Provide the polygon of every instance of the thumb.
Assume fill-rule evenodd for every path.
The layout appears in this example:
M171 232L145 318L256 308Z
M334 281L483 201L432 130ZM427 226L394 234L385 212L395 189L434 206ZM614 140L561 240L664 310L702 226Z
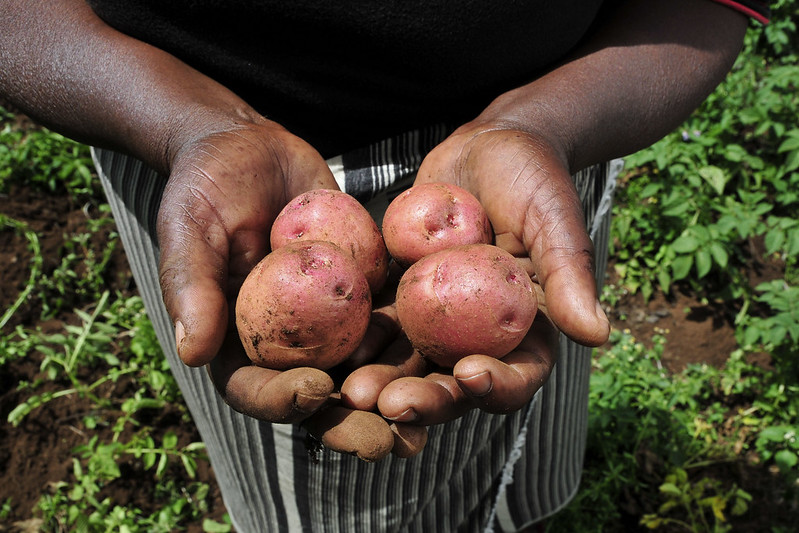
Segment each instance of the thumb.
M228 329L229 312L227 298L228 282L228 240L224 230L210 211L210 205L186 197L177 198L169 192L169 185L163 199L157 224L160 249L159 276L164 302L170 316L174 322L176 347L181 360L189 366L202 366L210 362L220 349ZM266 251L266 241L262 238L259 247L262 256Z
M569 337L583 345L598 346L606 342L610 329L609 322L598 300L595 275L594 248L586 230L581 203L570 175L564 170L556 168L546 172L546 178L540 182L534 195L528 205L523 224L522 240L532 262L532 267L544 292L545 304L549 318Z
M580 344L599 345L605 342L609 333L609 323L598 302L594 272L593 245L586 230L581 203L571 176L562 157L543 137L498 129L470 135L469 131L452 137L429 155L420 171L423 179L446 179L465 187L476 195L486 210L496 235L496 244L519 258L525 258L526 267L536 275L545 297L541 306L560 330Z

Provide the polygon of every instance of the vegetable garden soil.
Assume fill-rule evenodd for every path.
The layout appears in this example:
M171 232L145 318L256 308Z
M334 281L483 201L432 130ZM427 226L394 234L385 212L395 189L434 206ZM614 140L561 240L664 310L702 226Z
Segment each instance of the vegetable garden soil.
M70 479L72 470L72 449L87 442L90 436L79 421L90 405L72 397L61 398L33 411L18 428L5 422L10 411L20 403L23 393L17 391L17 384L22 380L33 381L39 373L40 356L34 353L32 358L15 362L5 367L0 375L0 503L11 497L11 511L0 526L0 531L38 531L35 504L58 481ZM609 313L616 328L629 328L635 337L646 345L657 331L664 332L667 339L663 363L669 370L678 371L690 362L722 365L736 345L732 321L735 311L716 303L705 304L689 292L678 292L671 298L657 296L647 303L639 296L623 296ZM0 199L0 212L27 223L38 233L45 261L44 272L50 271L59 264L63 235L86 228L87 218L82 205L74 205L66 195L50 195L19 187ZM778 498L780 482L775 474L742 458L738 461L714 466L711 471L703 473L742 487L754 496L749 513L733 522L736 531L767 531L775 518L783 512ZM13 303L28 282L31 256L25 238L9 230L0 233L0 264L4 265L0 283L0 310L5 310ZM102 497L109 496L119 505L132 505L146 512L158 510L158 498L147 490L153 486L154 469L144 471L132 461L123 466L124 477L103 490ZM39 320L41 302L32 299L23 305L4 328L6 334L18 325L33 329L39 327L46 332L62 331L64 324L79 324L77 315L65 314L46 321ZM200 439L194 427L182 421L178 407L168 407L147 421L159 436L168 431L176 432L181 446ZM211 485L209 517L221 522L225 510L210 465L200 462L196 480L191 480L177 464L167 474L179 484L201 481ZM110 290L132 295L136 291L121 248L113 258L115 275L108 282ZM637 520L643 512L652 512L651 503L631 498L621 505L629 515L631 530L638 529ZM101 392L110 397L125 398L132 394L131 384L123 379L115 384L110 384ZM763 281L772 275L772 265L755 265L752 275ZM649 457L642 449L641 466L647 469L656 458ZM93 432L113 434L111 427L97 427ZM189 531L202 531L201 522L189 525ZM769 357L763 355L760 362L767 366ZM780 271L774 267L773 275L778 276Z

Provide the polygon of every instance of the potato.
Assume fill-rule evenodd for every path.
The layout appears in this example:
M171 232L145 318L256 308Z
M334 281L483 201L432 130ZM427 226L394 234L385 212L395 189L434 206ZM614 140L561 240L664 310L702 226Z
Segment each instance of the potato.
M427 255L454 246L472 244L490 244L493 240L493 233L490 222L484 209L478 200L468 191L458 186L447 183L427 183L413 186L395 198L386 209L382 225L383 236L390 255L403 267L407 267Z
M275 250L294 240L319 240L331 242L350 252L364 273L374 295L383 287L387 279L389 256L383 239L377 224L365 208L353 197L339 190L325 189L316 189L299 195L286 205L273 224L270 237L272 250Z
M237 299L235 312L238 332L247 354L256 365L281 370L301 366L309 366L324 370L332 367L346 359L360 343L366 331L371 316L371 294L365 277L349 253L331 243L323 241L295 241L273 251L257 264L244 281Z
M453 367L458 360L467 355L480 354L501 358L518 346L530 328L537 311L537 301L530 278L512 255L494 245L476 244L454 247L423 257L404 273L397 288L397 312L400 323L412 344L424 357L444 367Z

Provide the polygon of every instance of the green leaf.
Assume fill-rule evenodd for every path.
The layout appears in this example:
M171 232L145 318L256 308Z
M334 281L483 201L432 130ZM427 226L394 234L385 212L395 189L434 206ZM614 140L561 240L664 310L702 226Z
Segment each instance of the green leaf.
M796 466L799 461L799 457L793 452L789 450L780 450L774 455L774 459L781 472L786 472Z
M155 474L156 478L161 478L166 469L167 465L168 458L166 453L160 454L160 456L156 470Z
M203 531L207 533L229 533L232 529L232 525L217 522L211 519L205 518L202 523Z
M142 460L144 469L148 470L154 466L156 462L157 454L150 452L143 454Z
M794 129L787 133L787 139L783 141L777 149L778 153L782 153L790 151L795 151L799 150L799 129Z
M761 332L759 328L755 327L749 327L744 331L743 343L743 347L755 346L758 342L761 337Z
M196 476L197 467L196 463L193 458L186 455L181 455L180 457L186 472L193 480Z
M782 442L785 438L785 436L788 431L784 426L771 426L764 429L759 433L757 441L763 440L773 442Z
M714 190L718 195L722 195L724 192L724 188L729 180L725 173L720 167L710 165L699 169L699 174Z
M778 228L776 228L767 232L764 241L766 247L766 251L768 254L772 254L780 250L784 243L786 235L784 231Z
M674 259L671 266L672 272L672 277L675 282L686 278L690 271L693 264L693 255L683 255Z
M176 449L178 442L178 437L174 432L170 431L165 434L163 438L162 445L165 449L169 450Z
M658 273L658 281L662 292L667 294L669 292L671 283L671 277L667 269L661 269Z
M32 408L28 403L23 403L18 405L9 413L7 417L7 421L15 427L18 426L21 421L25 416L31 412Z
M790 152L785 161L785 172L791 172L799 168L799 150Z
M695 258L697 270L698 279L701 279L709 273L711 269L712 265L712 261L710 253L706 250L702 249L698 249L695 255Z
M670 246L672 250L679 254L690 254L697 250L701 242L693 235L686 232L676 239Z
M786 253L792 256L796 256L799 255L799 228L793 228L789 233L788 239L789 241L786 247Z
M187 445L183 448L183 451L189 453L198 451L203 450L205 449L205 445L204 442L199 441L195 441Z
M659 490L662 493L675 496L681 496L682 492L676 485L672 483L667 482L660 485Z
M709 247L710 254L712 255L713 259L719 267L723 269L727 267L728 261L728 255L726 250L723 245L718 242L712 242Z
M729 144L726 148L724 155L727 160L734 162L740 162L748 155L745 149L741 145L737 144Z
M730 511L733 516L740 516L747 512L748 508L747 502L751 501L752 497L746 492L741 489L736 492L737 496L734 501L731 511Z
M660 191L662 186L660 182L654 182L646 185L642 191L638 194L642 198L648 198Z
M663 211L663 215L670 217L680 217L686 213L690 209L691 205L689 202L683 201L673 205ZM665 208L665 201L664 206Z

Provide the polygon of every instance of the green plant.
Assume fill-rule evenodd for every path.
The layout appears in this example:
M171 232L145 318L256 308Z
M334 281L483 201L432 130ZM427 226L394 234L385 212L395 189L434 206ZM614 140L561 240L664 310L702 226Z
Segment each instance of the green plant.
M111 260L115 251L119 245L119 237L114 229L114 223L107 210L107 205L98 207L98 218L86 217L86 230L65 235L62 247L60 251L61 261L55 268L45 274L38 282L38 294L42 307L42 316L47 319L85 301L97 301L109 284L109 280L117 273L112 270Z
M194 480L199 462L207 461L202 442L179 442L175 432L150 425L165 411L181 423L192 423L139 296L125 296L108 286L117 274L112 258L120 246L118 236L91 166L87 148L43 129L28 126L0 107L0 194L10 194L22 188L50 195L65 195L72 206L83 206L84 219L70 219L56 263L45 262L42 239L30 228L33 224L0 213L0 232L12 232L16 242L26 242L32 257L27 282L0 317L0 375L13 377L21 361L36 361L39 371L35 377L16 381L17 389L5 398L16 398L17 405L4 403L4 413L12 427L39 415L42 406L51 402L81 404L70 424L77 434L86 435L86 440L72 451L72 473L48 487L34 512L45 531L173 531L201 521L205 531L230 531L231 524L208 519L210 485ZM134 472L141 482L136 491L145 491L155 504L141 509L135 504L115 501L113 488L126 480ZM21 309L38 315L40 320L55 317L65 325L59 330L45 329L24 324L8 328ZM16 519L10 498L0 506L0 522Z
M123 375L140 374L141 386L134 396L121 402L122 417L116 423L121 426L135 419L135 413L142 409L162 407L167 401L180 401L179 390L171 375L139 297L115 300L109 304L110 293L105 291L91 314L79 309L73 311L80 317L82 325L65 325L65 333L25 335L27 349L37 351L44 355L40 367L50 381L68 384L64 389L33 394L42 382L21 382L18 389L30 391L30 395L9 413L7 421L16 426L31 412L46 403L62 397L73 395L89 399L101 409L112 409L118 402L94 392L108 382L116 383ZM131 342L132 357L121 359L107 348L125 342ZM106 368L98 378L86 383L79 370L99 366Z
M42 270L43 258L37 234L33 231L23 222L11 218L1 213L0 214L0 230L6 229L10 229L24 236L28 242L28 247L32 254L30 274L26 285L16 300L0 317L0 331L4 328L12 316L32 293L36 286L36 282L40 276Z
M783 280L774 280L757 285L754 289L760 294L754 299L766 305L772 313L764 317L748 316L741 329L741 345L749 348L758 347L770 352L799 353L799 287L787 285Z
M3 521L7 519L11 512L11 498L7 498L0 506L0 521Z
M29 394L8 416L9 422L16 425L45 403L73 395L90 400L93 408L82 420L87 431L101 425L110 425L112 433L111 441L102 441L95 435L74 450L72 480L56 483L51 493L43 495L38 507L44 523L54 530L108 531L123 528L129 531L170 531L183 521L200 519L207 509L208 485L195 483L188 487L175 486L165 475L174 463L180 464L189 478L195 478L198 459L204 460L204 446L200 441L179 445L176 435L170 431L158 437L150 427L141 423L142 414L148 410L164 408L168 401L181 401L179 390L167 367L139 297L115 298L106 291L91 313L75 309L82 322L81 326L67 326L65 333L50 334L21 332L26 349L44 354L41 369L49 382L64 383L67 387L54 391L35 393L44 381L22 384L20 390ZM123 477L122 464L153 472L154 489L165 502L160 510L149 517L137 508L117 506L110 497L102 497L104 489ZM137 379L138 387L132 395L118 400L98 393L108 382L116 382L124 376ZM105 367L99 378L86 382L83 369ZM109 351L109 347L120 349L129 342L130 353L123 358ZM210 529L224 530L226 525L208 522Z
M799 132L794 124L799 112L799 68L793 60L796 49L787 50L785 45L796 38L796 25L775 15L776 25L751 29L747 39L747 49L723 83L681 128L654 145L627 158L625 174L618 189L613 226L614 240L612 254L617 259L616 268L622 283L632 292L641 291L647 299L657 290L668 293L674 282L691 283L695 290L714 291L726 299L747 298L750 290L740 271L751 256L751 240L765 236L769 253L780 252L788 256L795 255L799 245L795 213L799 206L796 186L799 182ZM795 2L781 2L775 11L795 13ZM697 283L712 273L716 283L701 285Z
M88 147L49 130L38 128L15 128L12 122L14 115L0 106L0 124L5 125L0 131L0 193L7 193L12 184L22 184L54 193L66 193L78 199L85 199L96 196L99 189L99 185L93 174L93 166Z
M658 509L657 513L648 514L642 517L641 524L650 529L657 529L663 526L677 526L689 532L723 532L731 530L724 512L729 509L730 514L737 516L744 514L748 509L748 504L752 498L750 494L735 486L725 490L717 480L705 477L693 482L683 468L677 468L665 478L664 483L660 485L659 490L665 501ZM680 508L688 519L671 518L667 515L676 508Z
M797 470L793 460L796 450L796 421L799 416L799 387L783 384L784 375L749 363L744 349L732 352L725 366L689 365L678 374L668 373L660 362L666 346L665 329L653 337L651 347L639 342L628 331L612 330L609 346L595 350L590 387L588 437L582 488L568 507L547 524L551 531L619 531L631 505L659 510L648 514L642 524L652 527L689 525L695 531L725 531L730 527L729 518L745 511L749 498L749 487L723 483L705 472L713 466L739 461L744 450L753 450L764 464L778 464L786 472L785 492L789 494Z
M636 341L628 331L612 330L609 348L595 350L590 386L588 436L583 487L571 505L552 522L552 530L605 531L612 524L618 524L623 514L619 499L649 501L652 497L648 495L669 470L676 467L685 468L702 461L726 460L731 453L728 447L704 436L710 430L704 420L713 420L719 409L711 402L702 398L706 380L697 370L676 376L671 375L659 364L665 345L664 331L654 337L650 348Z
M782 475L786 477L789 484L795 484L799 476L799 440L799 424L785 425L770 426L760 431L755 442L755 448L763 460L773 460Z

